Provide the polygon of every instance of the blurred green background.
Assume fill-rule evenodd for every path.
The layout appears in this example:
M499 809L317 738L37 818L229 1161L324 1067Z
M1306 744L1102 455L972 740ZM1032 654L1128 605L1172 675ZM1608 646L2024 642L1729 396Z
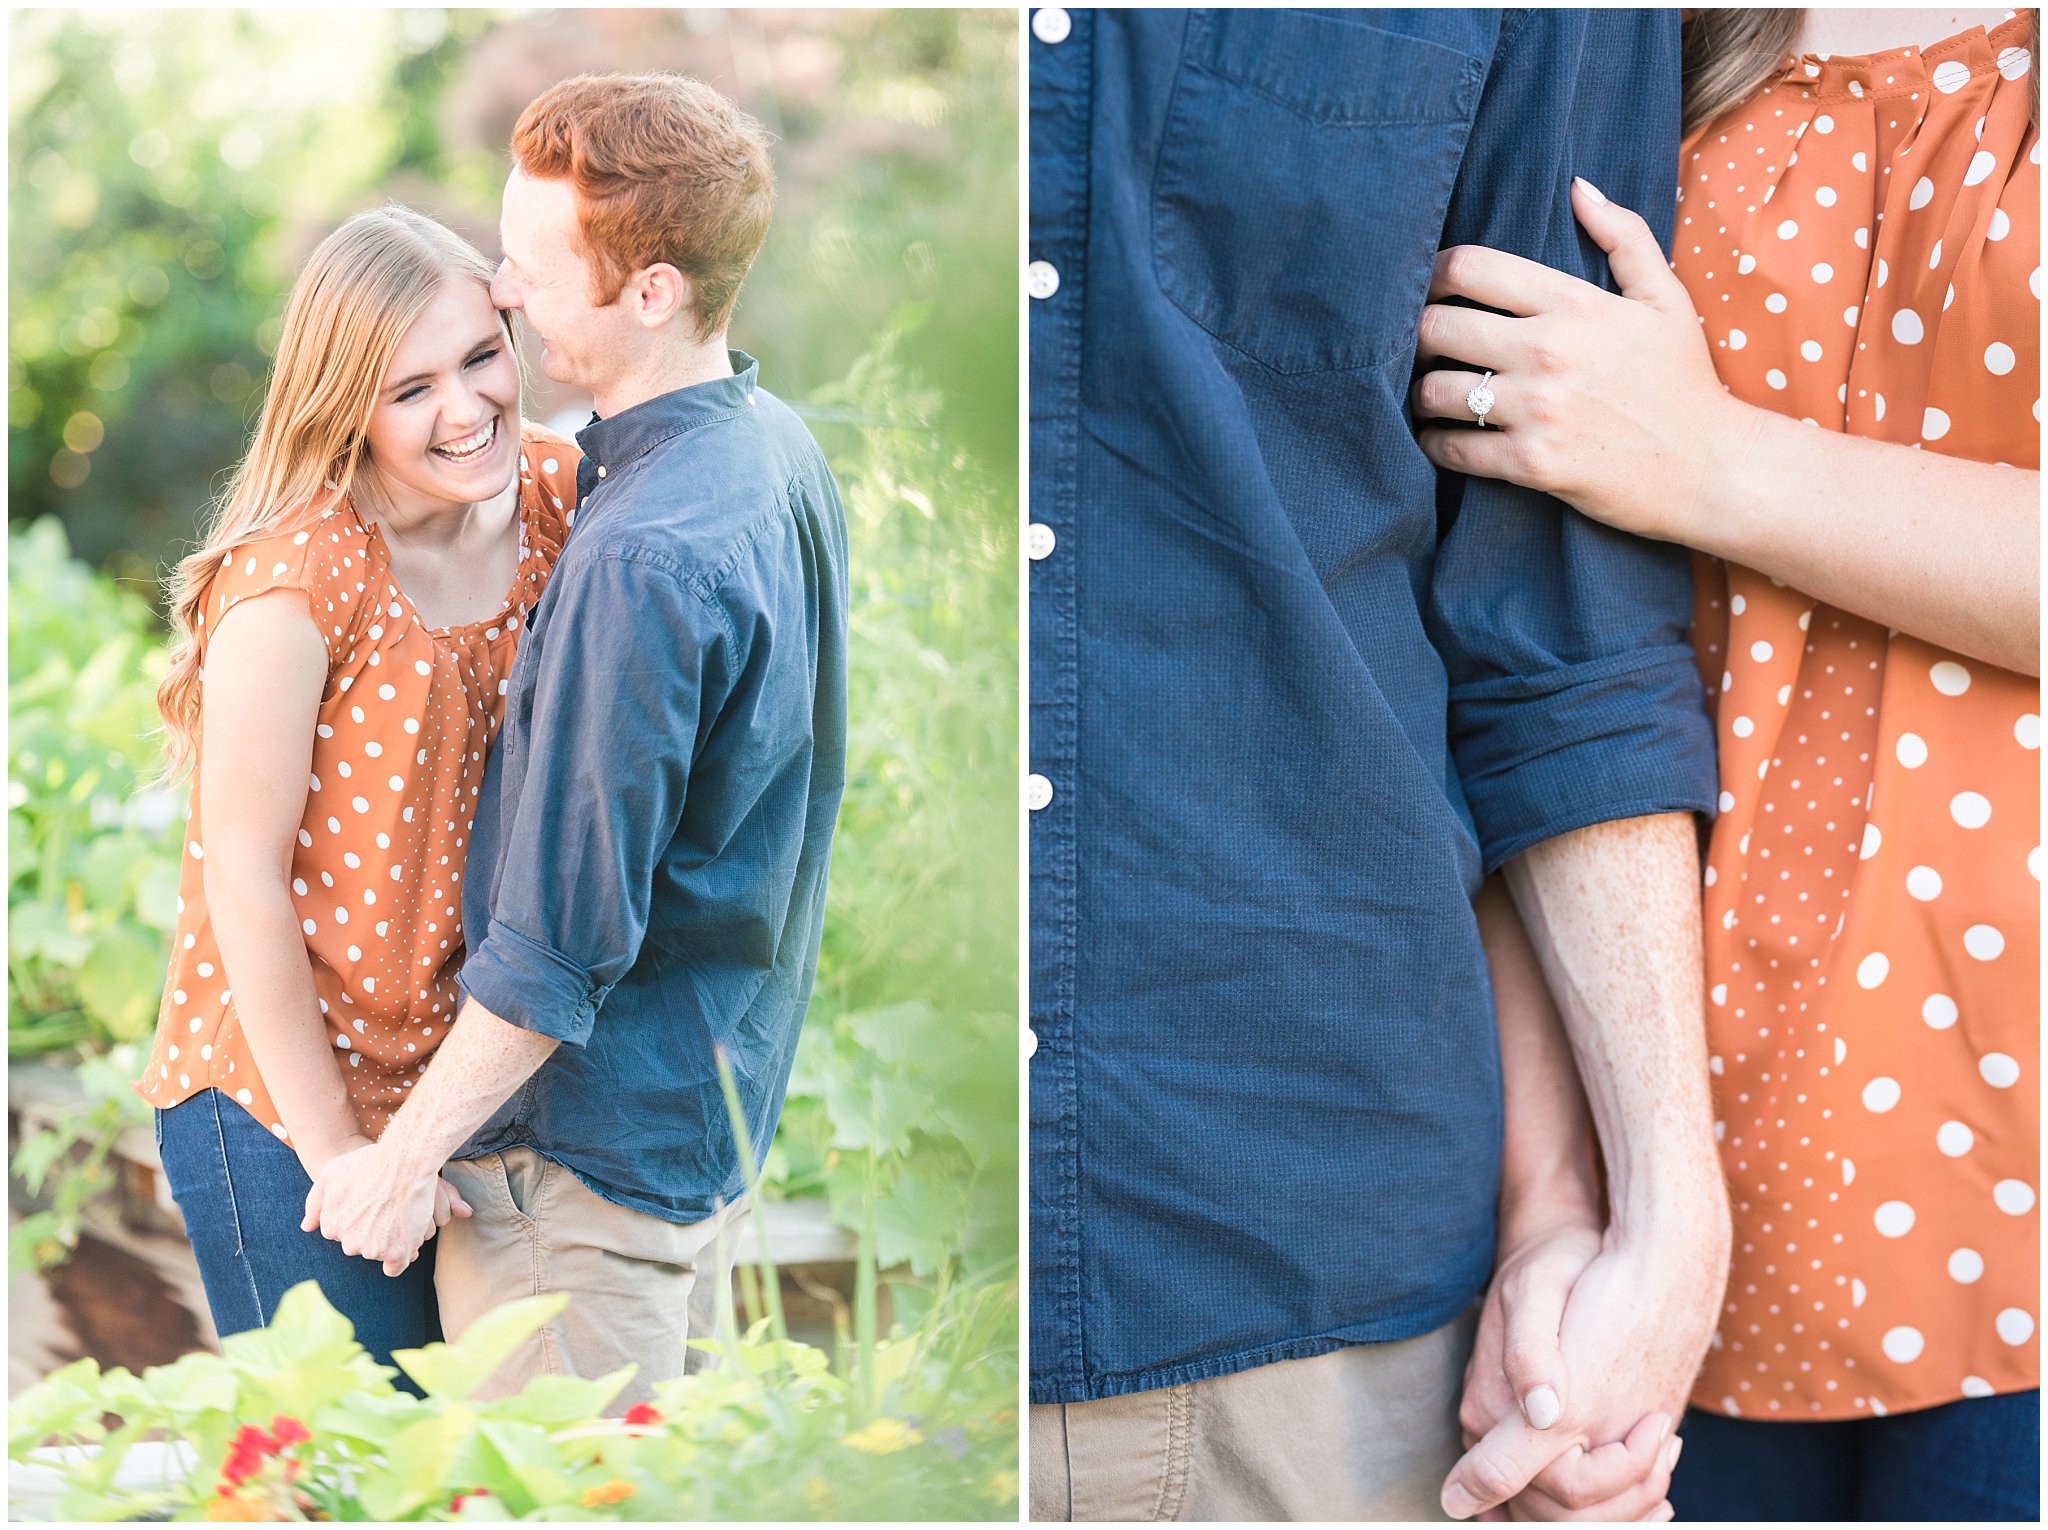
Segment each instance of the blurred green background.
M777 138L777 219L734 318L733 342L762 359L762 382L811 419L848 499L854 583L849 784L834 857L824 955L787 1112L768 1166L774 1194L825 1197L850 1228L872 1194L880 1261L926 1276L1014 1275L1016 1255L1016 936L1017 24L1015 11L366 10L12 12L9 17L10 1051L115 1077L153 1028L175 898L174 824L184 796L147 788L163 639L157 584L246 443L295 267L349 213L395 199L445 220L494 257L506 139L521 107L556 80L581 72L674 69L711 81L763 121ZM535 376L526 412L575 429L588 403ZM48 1219L32 1226L48 1257L69 1230Z

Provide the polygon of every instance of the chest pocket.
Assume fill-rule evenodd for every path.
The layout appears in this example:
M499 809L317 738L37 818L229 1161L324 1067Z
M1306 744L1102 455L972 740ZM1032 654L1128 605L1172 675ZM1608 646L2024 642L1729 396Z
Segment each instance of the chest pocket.
M1297 11L1210 10L1191 12L1182 63L1167 116L1151 201L1154 268L1167 298L1214 337L1281 373L1302 373L1374 367L1411 353L1433 259L1483 77L1482 63L1448 47L1350 19Z

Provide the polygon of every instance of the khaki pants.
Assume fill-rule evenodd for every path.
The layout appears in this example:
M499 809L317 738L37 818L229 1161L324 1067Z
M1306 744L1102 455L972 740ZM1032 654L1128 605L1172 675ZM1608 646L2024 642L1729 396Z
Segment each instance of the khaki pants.
M582 1184L572 1172L527 1148L519 1147L449 1164L444 1172L474 1209L472 1218L456 1218L437 1234L435 1282L443 1331L453 1341L487 1311L518 1297L559 1292L569 1295L567 1308L514 1351L477 1394L486 1399L515 1395L535 1375L599 1377L633 1363L639 1370L607 1411L615 1416L652 1397L655 1384L716 1363L713 1356L686 1347L689 1339L717 1337L718 1291L728 1285L747 1213L742 1201L697 1224L680 1225L606 1201Z
M1433 1333L1394 1343L1354 1346L1311 1358L1283 1361L1223 1377L1099 1401L1030 1408L1030 1495L1032 1520L1340 1521L1444 1520L1438 1497L1444 1478L1463 1451L1457 1413L1477 1309Z

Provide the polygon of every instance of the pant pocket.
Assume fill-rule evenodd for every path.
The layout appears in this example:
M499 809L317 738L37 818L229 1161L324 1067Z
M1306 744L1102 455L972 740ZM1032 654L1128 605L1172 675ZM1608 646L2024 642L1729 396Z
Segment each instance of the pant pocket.
M552 1162L529 1149L515 1148L495 1154L498 1176L503 1186L507 1202L514 1214L530 1226L538 1221L549 1178L555 1166Z

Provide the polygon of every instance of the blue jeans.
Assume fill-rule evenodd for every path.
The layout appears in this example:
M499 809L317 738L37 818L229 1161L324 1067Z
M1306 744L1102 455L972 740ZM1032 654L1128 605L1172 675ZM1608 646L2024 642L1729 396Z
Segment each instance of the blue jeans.
M433 1285L434 1240L427 1241L419 1258L399 1277L387 1277L378 1264L345 1254L338 1243L299 1228L311 1182L295 1153L235 1102L210 1088L156 1115L157 1138L166 1177L184 1218L216 1327L222 1336L266 1326L286 1290L307 1279L315 1280L328 1301L353 1323L356 1338L380 1364L392 1365L391 1352L442 1339ZM401 1372L396 1384L416 1392Z
M1679 1521L2039 1521L2039 1392L2030 1391L1956 1402L1887 1417L1824 1422L1757 1422L1690 1410L1683 1424L1684 1453L1668 1495Z

